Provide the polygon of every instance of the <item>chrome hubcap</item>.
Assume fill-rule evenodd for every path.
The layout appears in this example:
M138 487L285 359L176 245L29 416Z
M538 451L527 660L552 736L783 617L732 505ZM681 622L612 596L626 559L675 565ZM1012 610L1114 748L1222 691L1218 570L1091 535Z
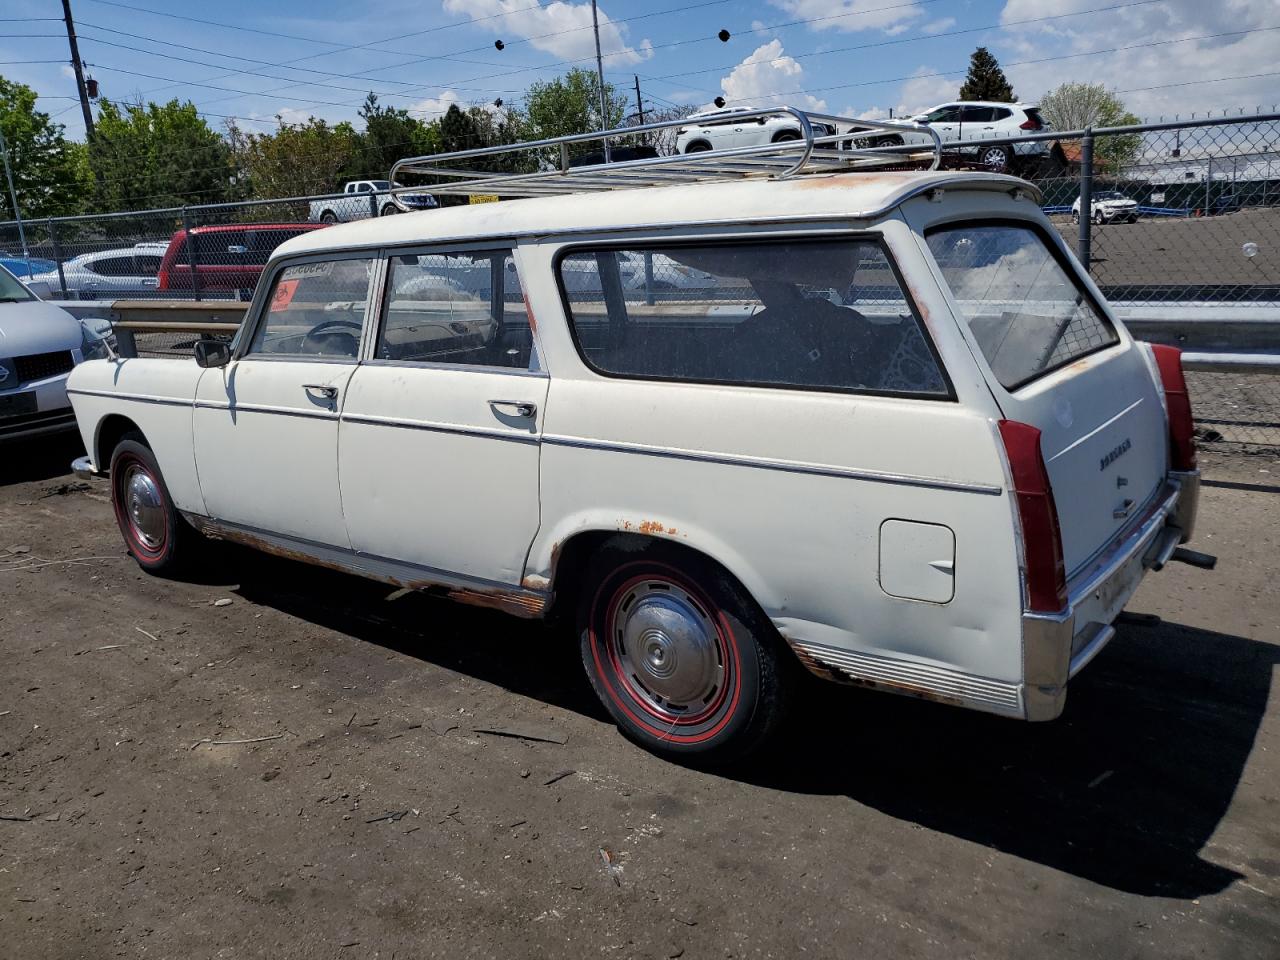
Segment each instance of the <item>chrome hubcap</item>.
M614 631L624 678L635 693L666 712L684 712L701 708L712 699L723 681L723 667L714 623L699 603L683 590L663 580L638 584L626 594L616 608Z
M149 549L157 549L162 544L165 530L165 520L162 497L157 484L150 474L136 466L131 466L125 476L123 486L125 511L132 531L139 541Z

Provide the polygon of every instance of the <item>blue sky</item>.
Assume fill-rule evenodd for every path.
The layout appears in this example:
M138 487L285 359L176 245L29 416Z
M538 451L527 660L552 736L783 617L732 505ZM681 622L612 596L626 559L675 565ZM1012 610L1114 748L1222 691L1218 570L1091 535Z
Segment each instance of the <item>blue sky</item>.
M902 115L954 97L973 48L987 45L1003 63L1020 98L1030 101L1067 79L1101 82L1117 90L1135 113L1151 118L1264 106L1280 101L1280 0L717 0L599 0L606 75L629 92L637 74L646 105L707 104L718 94L737 106L785 103L854 116ZM270 129L275 119L352 119L367 90L426 119L440 114L451 103L517 102L529 83L577 66L595 67L589 3L579 0L394 0L358 7L335 0L232 0L200 5L143 0L73 0L83 58L107 97L119 100L192 100L217 128L234 116L248 129ZM0 0L0 74L31 85L72 137L84 136L58 0Z

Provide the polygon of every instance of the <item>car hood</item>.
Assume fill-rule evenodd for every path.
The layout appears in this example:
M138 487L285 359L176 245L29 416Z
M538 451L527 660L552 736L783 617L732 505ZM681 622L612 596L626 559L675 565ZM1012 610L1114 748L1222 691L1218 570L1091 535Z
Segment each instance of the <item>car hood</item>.
M1107 199L1095 201L1095 204L1101 206L1137 206L1137 202L1131 199Z
M0 357L11 357L81 348L83 335L79 321L68 312L51 304L36 300L17 303L0 303Z

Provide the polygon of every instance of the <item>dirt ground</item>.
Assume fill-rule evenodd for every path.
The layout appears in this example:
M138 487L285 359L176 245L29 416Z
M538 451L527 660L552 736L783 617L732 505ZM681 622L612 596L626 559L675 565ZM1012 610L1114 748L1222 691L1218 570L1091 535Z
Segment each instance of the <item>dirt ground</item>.
M168 582L143 575L124 554L102 483L85 487L64 474L75 447L70 441L4 451L0 498L0 957L65 958L776 957L1049 957L1272 958L1280 953L1280 598L1273 583L1280 549L1280 464L1272 458L1211 459L1196 545L1222 558L1214 573L1177 565L1145 582L1130 610L1163 619L1133 618L1072 687L1063 719L1033 726L890 696L815 684L774 752L735 772L700 773L651 757L623 740L594 703L567 638L547 628L415 595L393 599L377 584L229 548L205 582ZM538 741L487 734L487 728L542 736Z

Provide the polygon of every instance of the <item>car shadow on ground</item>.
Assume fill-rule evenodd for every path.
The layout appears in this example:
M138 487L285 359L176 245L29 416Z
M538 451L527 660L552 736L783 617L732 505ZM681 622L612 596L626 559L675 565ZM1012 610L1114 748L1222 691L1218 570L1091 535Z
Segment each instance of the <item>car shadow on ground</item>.
M931 703L858 690L803 677L804 695L773 749L719 776L783 791L846 797L886 814L1134 894L1190 899L1220 891L1243 875L1199 856L1233 799L1266 707L1280 646L1159 621L1146 626L1122 625L1116 639L1071 685L1065 714L1052 724L1027 724ZM602 720L608 719L587 685L570 630L417 594L387 600L390 587L228 545L225 569L234 571L245 599L548 703Z
M70 476L70 466L73 460L85 454L84 447L78 432L70 430L43 437L5 441L0 447L0 486L31 482L37 482L57 478L62 481L73 482L75 477Z

